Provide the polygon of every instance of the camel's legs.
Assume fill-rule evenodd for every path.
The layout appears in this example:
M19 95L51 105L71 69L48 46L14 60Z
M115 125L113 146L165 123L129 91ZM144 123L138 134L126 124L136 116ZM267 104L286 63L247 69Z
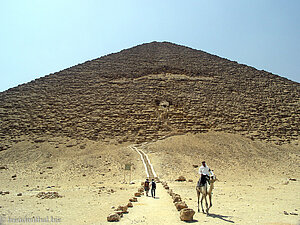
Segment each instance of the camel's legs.
M206 212L208 215L208 209L209 211L207 199L207 195L204 196L206 208Z
M202 212L205 213L203 207L203 202L204 194L202 192L201 200L201 204Z
M209 198L209 202L210 204L209 208L213 207L212 206L212 202L211 198L212 200L211 196L212 198L211 193L208 194Z

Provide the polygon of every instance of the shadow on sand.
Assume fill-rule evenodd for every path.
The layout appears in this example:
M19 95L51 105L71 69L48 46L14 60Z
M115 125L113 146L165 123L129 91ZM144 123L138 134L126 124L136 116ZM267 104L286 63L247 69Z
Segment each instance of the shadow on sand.
M198 220L194 220L192 221L184 221L182 222L189 223L195 223L200 222Z
M230 216L225 216L217 214L209 213L207 216L220 219L226 222L232 223L236 223L228 218L230 218Z

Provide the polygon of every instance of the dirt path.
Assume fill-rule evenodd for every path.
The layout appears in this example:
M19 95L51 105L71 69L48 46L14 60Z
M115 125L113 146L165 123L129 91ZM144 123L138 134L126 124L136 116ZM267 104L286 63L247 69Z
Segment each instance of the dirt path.
M139 198L137 203L134 203L134 207L131 209L129 209L129 214L125 214L121 221L123 225L124 224L152 224L150 225L157 224L182 224L179 218L179 213L176 209L173 203L171 198L163 187L161 183L157 183L156 196L155 198L145 196L145 195ZM137 151L140 155L145 168L146 175L151 179L154 178L158 178L150 161L147 155L140 149L134 146L130 146L131 149Z
M158 182L156 192L156 198L149 197L143 196L139 198L137 203L135 203L133 208L129 210L129 214L125 214L121 221L122 224L152 224L150 225L157 224L182 224L179 218L179 213L176 209L172 202L172 199L167 193L160 183Z
M144 152L144 151L134 146L130 146L129 149L130 147L133 151L134 150L140 155L145 168L146 176L150 179L154 178L158 178L150 161L148 157Z

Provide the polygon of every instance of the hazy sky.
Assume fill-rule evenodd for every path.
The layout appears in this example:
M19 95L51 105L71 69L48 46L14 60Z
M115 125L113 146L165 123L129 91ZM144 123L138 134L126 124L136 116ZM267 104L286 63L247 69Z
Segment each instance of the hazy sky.
M300 0L152 0L28 0L0 0L0 92L10 88L37 78L98 57L143 43L154 41L168 41L198 49L283 76L300 83Z

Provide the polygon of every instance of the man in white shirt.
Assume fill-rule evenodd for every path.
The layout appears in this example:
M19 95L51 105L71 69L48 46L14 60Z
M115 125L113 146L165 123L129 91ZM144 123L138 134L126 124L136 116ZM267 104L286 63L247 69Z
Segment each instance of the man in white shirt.
M213 176L214 175L211 169L206 165L205 160L204 162L203 160L202 165L199 169L200 178L198 184L198 186L204 186L207 180L208 182L209 180L209 175Z

